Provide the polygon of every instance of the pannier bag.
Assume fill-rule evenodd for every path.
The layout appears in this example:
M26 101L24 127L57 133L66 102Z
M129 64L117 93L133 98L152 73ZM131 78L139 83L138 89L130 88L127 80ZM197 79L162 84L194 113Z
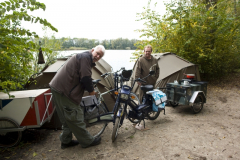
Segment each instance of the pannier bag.
M102 107L98 103L97 99L95 95L89 95L91 96L82 97L82 100L80 104L84 109L84 119L89 120L87 119L92 119L97 117L101 114L105 112L103 111Z
M153 99L152 108L153 111L158 112L158 110L165 110L165 106L167 99L166 94L159 90L155 89L156 90L150 91L152 95Z

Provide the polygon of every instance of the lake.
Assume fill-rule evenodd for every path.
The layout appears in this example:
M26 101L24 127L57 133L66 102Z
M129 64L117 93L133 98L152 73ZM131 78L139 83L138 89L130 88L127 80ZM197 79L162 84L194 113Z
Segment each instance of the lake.
M118 70L122 67L125 67L126 70L132 69L135 62L130 62L130 57L132 57L132 53L136 50L106 50L105 54L103 58L111 67L112 65L112 67L114 71ZM61 51L60 54L61 55L65 56L77 53L81 53L85 51L86 50L69 50L67 51Z

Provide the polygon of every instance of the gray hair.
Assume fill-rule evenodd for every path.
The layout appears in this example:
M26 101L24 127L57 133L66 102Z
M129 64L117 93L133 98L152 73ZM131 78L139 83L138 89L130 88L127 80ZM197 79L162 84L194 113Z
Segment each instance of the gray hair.
M105 47L102 45L98 45L93 49L96 50L99 48L100 48L103 53L103 57L105 54Z

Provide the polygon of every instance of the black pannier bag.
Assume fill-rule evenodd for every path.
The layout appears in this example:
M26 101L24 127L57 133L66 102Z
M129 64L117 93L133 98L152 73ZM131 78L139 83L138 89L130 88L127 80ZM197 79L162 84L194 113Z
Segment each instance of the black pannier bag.
M82 100L80 104L84 109L84 119L88 120L94 118L95 118L104 113L104 112L102 108L103 107L98 107L101 105L99 104L98 103L97 99L95 95L89 95L91 96L82 97Z

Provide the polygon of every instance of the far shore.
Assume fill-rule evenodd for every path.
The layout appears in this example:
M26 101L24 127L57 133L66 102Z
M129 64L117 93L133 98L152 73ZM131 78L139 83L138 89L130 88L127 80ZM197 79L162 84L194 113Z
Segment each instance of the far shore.
M74 47L69 47L71 48L66 48L59 51L73 50L88 50L88 48ZM134 49L129 48L127 49L109 49L112 50L136 50ZM108 50L108 49L107 48L107 50Z

